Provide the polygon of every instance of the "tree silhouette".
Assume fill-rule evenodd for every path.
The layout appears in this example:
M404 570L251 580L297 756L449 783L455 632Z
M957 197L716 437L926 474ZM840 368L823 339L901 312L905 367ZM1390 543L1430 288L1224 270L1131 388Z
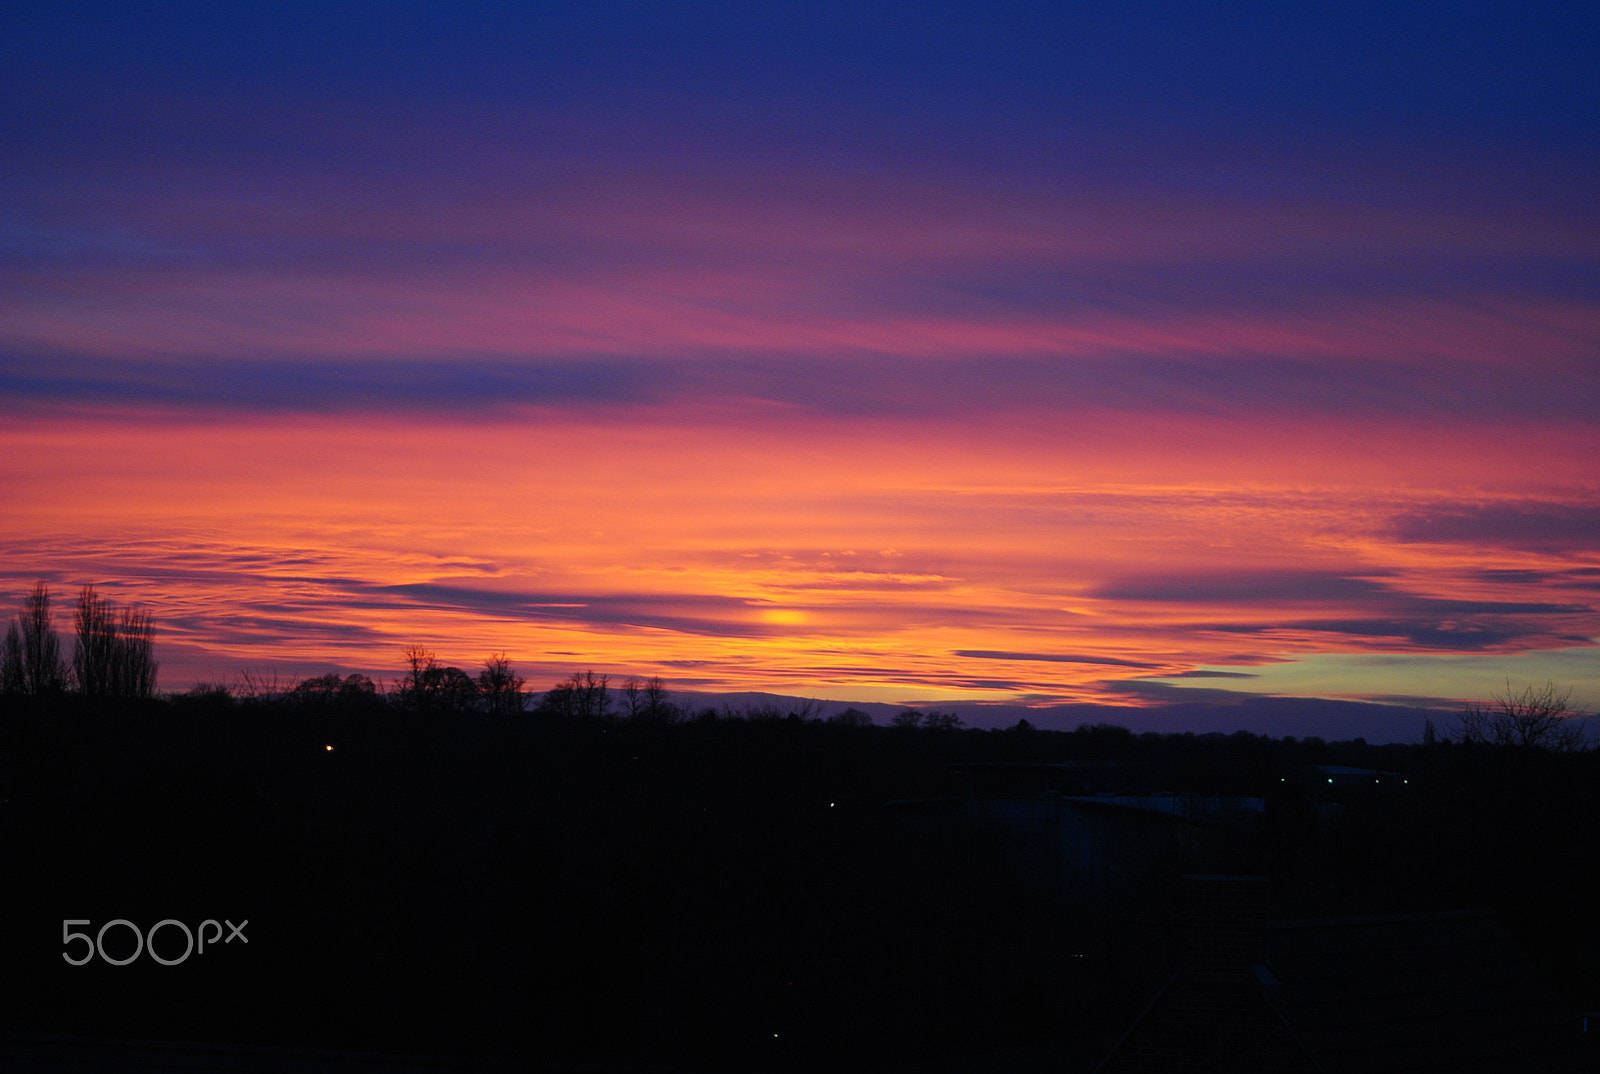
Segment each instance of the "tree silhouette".
M522 712L523 703L522 692L525 680L513 671L506 653L496 653L485 659L483 668L478 677L478 690L490 715L499 716L509 716Z
M123 612L117 651L118 690L119 696L134 698L149 698L154 695L158 665L153 656L154 625L151 615L143 609L128 608Z
M965 726L959 716L952 712L943 712L936 710L923 711L915 709L907 709L891 717L891 727L905 729L915 729L920 728L936 731L946 731L958 729Z
M317 709L342 708L375 704L377 700L376 684L365 675L353 673L342 679L336 672L304 679L287 693L288 698L310 708Z
M548 715L586 719L600 719L608 716L611 702L608 689L609 676L603 674L598 676L591 670L580 674L576 673L561 681L546 692L540 704L540 710Z
M285 689L276 669L256 670L246 668L235 676L232 694L244 702L254 704L271 702L285 695Z
M468 710L476 703L479 688L471 677L457 667L440 665L432 651L413 645L404 650L408 669L397 688L398 699L403 708L416 712L456 712Z
M24 693L23 682L23 650L20 633L16 622L14 619L9 626L4 641L3 650L0 650L0 694L12 695Z
M76 640L73 661L77 684L83 693L91 697L113 696L116 677L117 620L111 602L98 596L91 584L80 591L75 614Z
M22 613L9 624L0 663L0 687L4 692L41 696L60 692L67 684L67 670L61 658L59 638L52 624L49 587L40 580L25 599Z
M141 609L128 608L119 616L113 602L96 594L93 585L87 585L80 591L74 616L77 635L73 658L73 668L78 688L89 697L148 698L154 695L158 665L153 656L153 621L149 613Z
M1494 694L1489 704L1470 704L1463 710L1449 736L1457 742L1575 753L1585 747L1584 731L1579 712L1571 706L1571 689L1561 693L1549 679L1543 686L1528 685L1520 692L1514 692L1507 679L1505 692Z
M647 680L643 688L643 715L646 719L658 722L677 722L684 716L681 708L670 700L670 694L659 675Z
M622 692L628 720L661 723L674 723L682 719L683 711L669 700L670 694L659 677L653 677L643 682L631 677L623 683Z
M922 726L924 715L920 710L912 709L907 709L891 717L891 726L904 729L913 729Z
M475 706L479 696L478 686L471 676L457 666L445 666L437 670L432 692L436 708L442 711L454 713L469 711Z

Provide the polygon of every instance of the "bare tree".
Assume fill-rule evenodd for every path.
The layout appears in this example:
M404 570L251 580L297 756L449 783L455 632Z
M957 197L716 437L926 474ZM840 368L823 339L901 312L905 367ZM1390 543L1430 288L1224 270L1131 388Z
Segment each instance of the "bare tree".
M377 685L366 675L354 673L342 678L335 672L305 679L283 695L304 707L317 710L376 705L377 701Z
M574 716L576 709L575 692L571 684L571 679L559 681L543 693L537 705L537 710L540 715L567 718Z
M154 622L148 612L135 608L126 609L119 618L114 602L98 595L91 584L80 591L74 618L77 634L73 658L73 666L78 688L90 697L148 698L154 694L158 665L153 656Z
M496 653L485 659L483 668L478 677L478 690L490 714L497 716L507 716L522 713L522 693L525 680L513 671L506 653Z
M116 658L117 622L111 602L97 595L91 584L80 591L75 612L76 641L73 658L74 670L79 689L86 695L93 697L111 696L117 676L115 666Z
M248 669L243 670L236 675L233 690L233 694L246 703L262 703L274 700L282 696L287 692L276 669L270 668L263 671Z
M0 650L0 694L15 695L24 693L23 683L24 679L23 672L24 658L20 631L16 620L12 620L5 635L3 650Z
M922 725L924 715L920 710L912 709L907 709L891 717L891 726L898 728L916 728Z
M682 720L683 712L669 700L670 694L659 677L653 677L643 682L631 677L622 686L623 701L630 721L654 723L674 723Z
M151 698L155 692L158 664L153 655L154 626L150 613L142 609L130 608L124 610L119 632L117 668L119 675L118 690L119 696L134 698Z
M1449 737L1458 742L1566 752L1580 751L1585 746L1582 713L1571 706L1571 689L1561 692L1549 680L1542 686L1529 685L1515 693L1507 679L1505 692L1493 695L1488 704L1470 703L1458 717Z
M597 675L591 670L581 674L575 673L554 685L542 698L539 707L542 712L548 715L589 719L600 719L608 715L610 706L607 675Z
M408 669L396 686L396 693L401 706L409 710L418 711L428 707L432 699L430 695L436 683L439 667L435 654L422 646L410 645L404 651L404 659Z
M469 712L475 708L480 696L477 682L468 674L456 666L445 666L438 669L432 684L431 697L437 710L452 713Z
M609 676L604 674L598 676L590 669L581 676L574 675L572 681L576 689L579 702L578 714L586 718L603 719L609 714L611 701L608 689Z
M645 703L643 687L636 678L630 677L623 683L622 691L628 719L637 720L643 712Z
M49 587L39 580L24 601L22 612L8 627L3 654L0 658L0 682L5 692L37 696L57 693L67 686L67 670L61 657L59 639L52 622Z
M811 698L809 699L802 699L788 711L787 716L793 717L808 722L819 720L823 705L818 699Z
M955 730L964 726L963 720L955 713L936 710L928 710L924 716L922 726L929 729L937 731Z
M554 715L572 715L581 719L592 720L603 719L611 710L611 693L606 688L606 683L610 682L610 675L598 675L591 671L587 671L580 675L576 671L550 688L539 707Z
M670 692L665 687L662 679L657 675L647 680L644 687L645 693L645 703L647 714L658 715L671 711L676 712L677 707L669 700Z
M402 707L415 712L458 712L472 709L479 696L478 684L458 667L440 665L433 652L420 646L412 645L404 651L408 670L397 685L398 698Z
M670 691L666 689L661 678L658 676L649 678L645 683L643 689L644 706L643 715L645 719L656 722L673 723L679 722L684 716L683 710L676 704L670 700Z
M742 720L750 722L774 722L783 720L788 713L780 705L772 701L760 701L750 700L741 704L723 703L721 715L724 720Z

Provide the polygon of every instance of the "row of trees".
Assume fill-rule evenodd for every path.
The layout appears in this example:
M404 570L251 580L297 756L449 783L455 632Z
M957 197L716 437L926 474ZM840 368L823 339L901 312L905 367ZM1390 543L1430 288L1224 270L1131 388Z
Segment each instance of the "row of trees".
M456 666L442 664L432 650L412 645L404 651L405 669L386 696L368 676L328 674L306 679L291 687L257 675L242 675L236 694L246 700L281 700L317 708L343 708L390 704L404 711L437 716L474 712L503 717L532 711L535 716L588 721L625 720L636 723L675 724L692 718L761 721L796 719L807 723L821 720L822 704L812 699L784 705L771 701L693 710L675 702L661 677L629 678L613 688L611 676L591 670L571 674L540 694L525 691L525 678L515 670L504 652L488 656L475 677ZM907 709L890 718L892 728L952 731L964 725L956 713ZM827 718L827 723L853 727L872 726L872 716L852 706ZM230 691L203 685L190 693L197 697Z
M419 646L411 646L404 652L408 670L396 686L396 698L401 707L410 711L425 712L461 711L481 707L492 715L503 716L522 712L524 679L513 670L505 653L496 653L487 658L476 679L457 667L440 664L433 652Z
M69 663L53 624L50 588L40 580L25 599L21 612L9 624L0 653L0 694L45 696L73 690L94 698L149 698L154 695L158 665L153 652L154 624L149 612L133 606L120 610L88 584L80 590L74 609L75 640ZM1551 682L1514 692L1508 679L1505 691L1486 704L1471 704L1443 731L1428 722L1423 744L1449 740L1463 745L1574 752L1588 748L1583 715L1571 705L1571 691L1561 692ZM524 678L513 669L505 652L489 655L475 678L457 667L440 664L434 653L418 645L405 649L406 672L395 685L392 699L404 710L425 713L484 711L497 717L523 713L527 702ZM541 714L584 719L605 719L614 715L609 676L588 671L564 678L541 696L537 708ZM378 686L364 675L313 677L284 692L245 675L239 692L247 696L283 696L314 703L379 700ZM624 717L634 721L675 723L691 714L673 702L660 677L626 680L620 689ZM890 718L893 728L950 731L964 725L955 713L907 709ZM760 707L711 714L747 718L818 718L818 703L806 701L799 712ZM829 721L858 726L871 725L870 715L851 707ZM196 693L223 692L218 687L196 687Z
M910 729L921 728L938 731L960 729L964 723L956 713L936 710L927 710L907 709L891 717L891 726Z
M496 653L486 658L475 679L458 667L440 664L434 653L418 645L405 649L406 671L394 690L395 702L408 711L435 713L480 710L497 717L524 713L526 706L525 679L515 671L505 653ZM537 708L541 714L584 719L604 719L615 715L609 676L588 671L564 678L541 696ZM628 678L620 690L627 719L668 723L680 720L685 713L669 699L669 693L659 676L644 681Z
M74 689L90 697L147 698L154 696L158 664L153 655L154 624L149 612L132 606L119 611L113 602L97 594L93 585L82 587L73 613L76 635L70 662L63 655L61 642L52 620L50 587L40 580L25 599L21 613L10 622L0 654L0 693L43 697Z

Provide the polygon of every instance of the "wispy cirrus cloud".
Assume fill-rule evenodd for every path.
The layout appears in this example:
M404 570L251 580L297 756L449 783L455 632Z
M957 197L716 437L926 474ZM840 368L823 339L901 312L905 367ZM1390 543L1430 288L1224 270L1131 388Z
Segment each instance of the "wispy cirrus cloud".
M956 650L952 655L970 659L1079 664L1150 669L1160 666L1152 663L1100 656L1077 654L1037 653L991 650Z
M1101 355L1041 357L998 356L979 344L976 354L926 358L874 353L869 362L856 354L722 355L710 358L587 355L575 358L442 352L412 357L110 358L27 348L0 350L0 396L12 407L97 407L205 413L237 411L326 415L353 413L494 414L529 408L630 412L641 408L771 406L833 422L865 417L960 421L978 414L1138 412L1234 419L1265 410L1322 422L1349 416L1367 423L1385 415L1425 424L1498 419L1507 412L1538 414L1545 420L1576 421L1600 408L1600 376L1536 378L1492 364L1404 363L1260 356L1210 356L1120 353L1130 341L1110 339ZM1535 526L1551 532L1565 512L1569 532L1592 520L1559 506L1545 516L1503 508L1448 508L1399 520L1400 535L1416 541L1472 532L1535 535Z
M1241 570L1194 575L1180 574L1111 581L1093 590L1098 599L1127 605L1230 612L1232 621L1214 619L1205 624L1188 617L1189 629L1252 635L1272 635L1281 642L1295 635L1335 635L1360 648L1375 643L1453 652L1583 646L1600 630L1600 607L1585 601L1466 599L1414 591L1415 581L1384 570L1357 576L1331 571L1280 570L1274 571Z
M242 359L224 362L202 359L117 359L38 353L0 355L0 395L16 406L68 405L205 411L318 414L404 412L435 414L469 411L480 413L518 407L623 407L665 403L674 397L670 387L679 379L670 368L638 360L508 361L493 359Z
M1600 548L1600 506L1588 503L1493 503L1462 505L1442 505L1405 514L1396 520L1395 528L1398 538L1409 541L1471 544L1556 551L1567 549L1592 552Z

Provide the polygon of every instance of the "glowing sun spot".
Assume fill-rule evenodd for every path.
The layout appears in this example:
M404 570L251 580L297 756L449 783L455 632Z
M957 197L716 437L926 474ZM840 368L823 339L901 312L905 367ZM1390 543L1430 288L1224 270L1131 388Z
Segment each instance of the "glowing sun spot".
M762 622L778 625L798 625L803 624L808 620L805 613L797 610L772 608L762 610L761 615Z

